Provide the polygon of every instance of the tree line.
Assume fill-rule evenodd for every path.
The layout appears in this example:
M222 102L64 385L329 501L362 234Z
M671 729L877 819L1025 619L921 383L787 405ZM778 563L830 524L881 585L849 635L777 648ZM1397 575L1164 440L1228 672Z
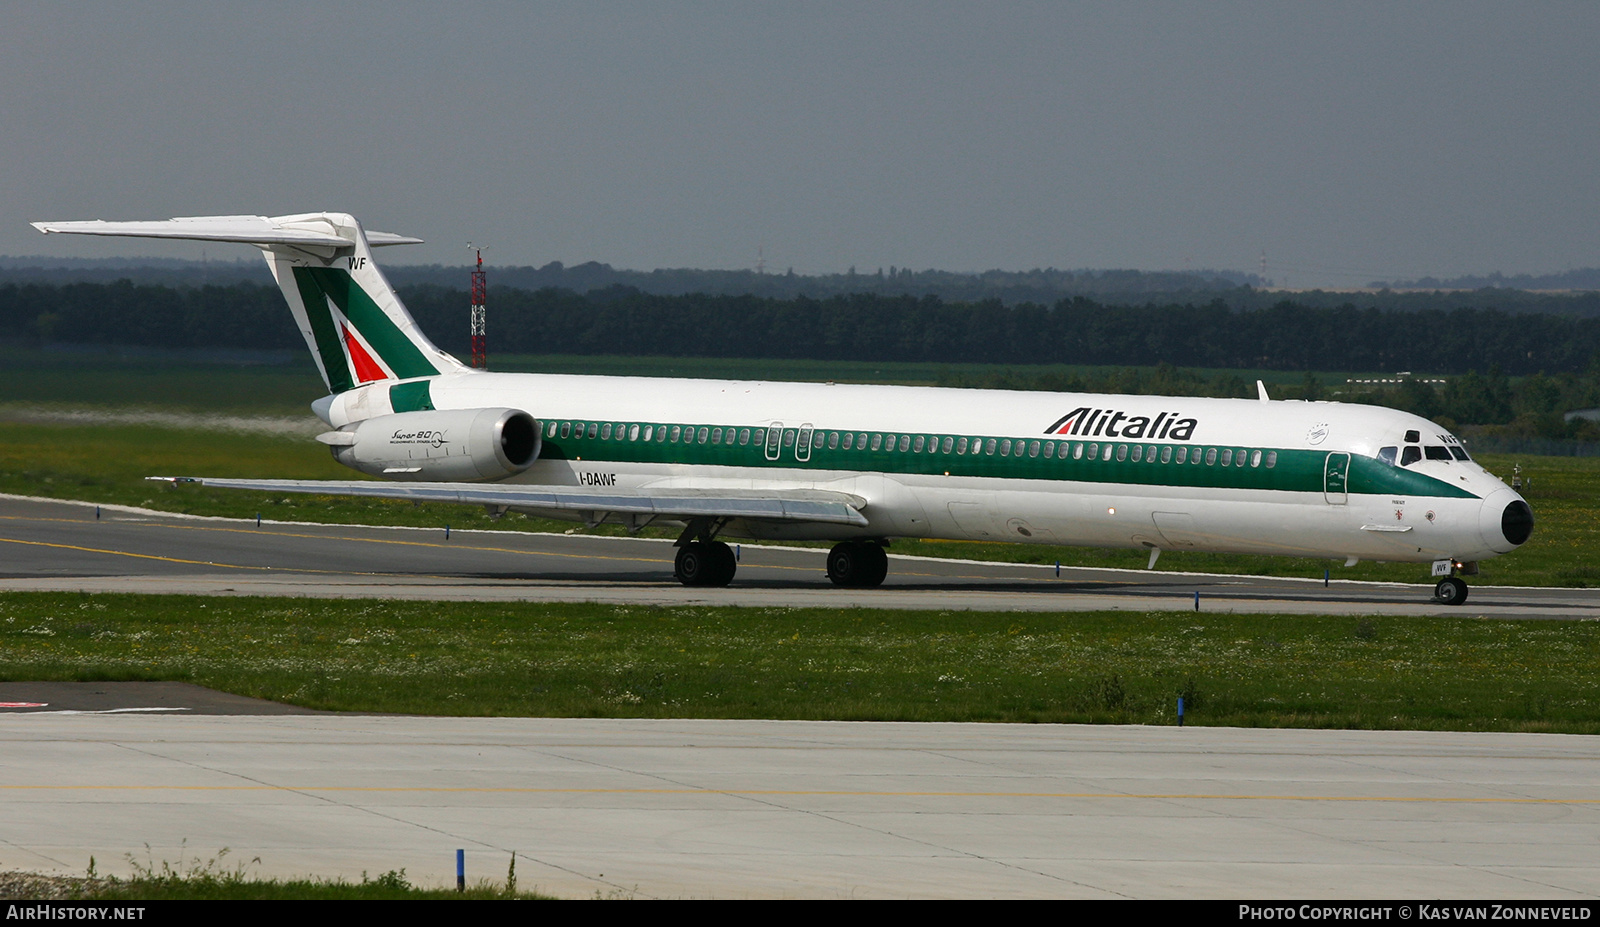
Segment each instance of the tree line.
M1053 303L949 302L937 298L856 294L819 299L703 295L662 296L616 287L584 293L550 288L534 291L499 288L490 291L489 342L492 353L649 355L1008 364L1061 364L1291 370L1413 371L1449 375L1494 370L1499 377L1587 376L1600 347L1600 319L1466 307L1417 311L1308 306L1288 299L1260 309L1238 309L1219 299L1201 303L1108 304L1078 296ZM276 287L239 283L226 286L176 287L120 282L0 285L0 336L9 340L141 345L175 348L296 348L303 344ZM467 354L467 297L463 290L417 284L399 290L423 330L447 351Z

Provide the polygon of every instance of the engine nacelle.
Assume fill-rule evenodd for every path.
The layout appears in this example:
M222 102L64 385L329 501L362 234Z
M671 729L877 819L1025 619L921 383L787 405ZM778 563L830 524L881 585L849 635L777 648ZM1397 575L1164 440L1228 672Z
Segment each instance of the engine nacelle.
M432 481L470 481L495 480L524 471L537 459L543 440L536 422L527 412L505 408L416 411L379 416L350 424L318 436L340 463L365 473L397 480Z

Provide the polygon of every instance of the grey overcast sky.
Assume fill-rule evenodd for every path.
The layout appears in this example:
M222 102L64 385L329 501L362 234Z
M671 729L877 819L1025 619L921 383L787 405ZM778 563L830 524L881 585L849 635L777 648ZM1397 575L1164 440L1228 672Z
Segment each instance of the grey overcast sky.
M386 252L388 261L465 263L468 238L486 245L489 263L607 262L619 267L753 267L762 248L769 269L814 273L857 268L1259 268L1290 285L1357 285L1373 279L1482 272L1550 272L1600 263L1600 5L1592 2L954 3L605 3L74 3L0 5L1 254L200 256L200 245L43 238L25 224L36 219L140 219L227 213L354 212L368 227L425 237L429 244ZM246 247L211 245L210 257L246 257Z

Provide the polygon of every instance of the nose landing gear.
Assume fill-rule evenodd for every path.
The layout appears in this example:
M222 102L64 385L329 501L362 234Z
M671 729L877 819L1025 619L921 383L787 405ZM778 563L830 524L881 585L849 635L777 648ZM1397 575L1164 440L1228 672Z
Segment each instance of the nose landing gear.
M1435 589L1434 600L1441 604L1457 606L1461 605L1466 601L1468 594L1468 586L1464 581L1456 577L1451 576L1440 580Z

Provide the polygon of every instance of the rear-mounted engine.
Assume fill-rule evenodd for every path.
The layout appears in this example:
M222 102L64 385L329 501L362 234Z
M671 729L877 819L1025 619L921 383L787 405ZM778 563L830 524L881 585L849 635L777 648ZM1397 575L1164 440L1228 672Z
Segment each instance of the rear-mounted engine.
M526 470L537 459L542 442L537 423L527 412L504 408L405 412L370 418L318 436L318 440L328 445L337 461L359 471L391 479L425 481L475 481L500 479Z

